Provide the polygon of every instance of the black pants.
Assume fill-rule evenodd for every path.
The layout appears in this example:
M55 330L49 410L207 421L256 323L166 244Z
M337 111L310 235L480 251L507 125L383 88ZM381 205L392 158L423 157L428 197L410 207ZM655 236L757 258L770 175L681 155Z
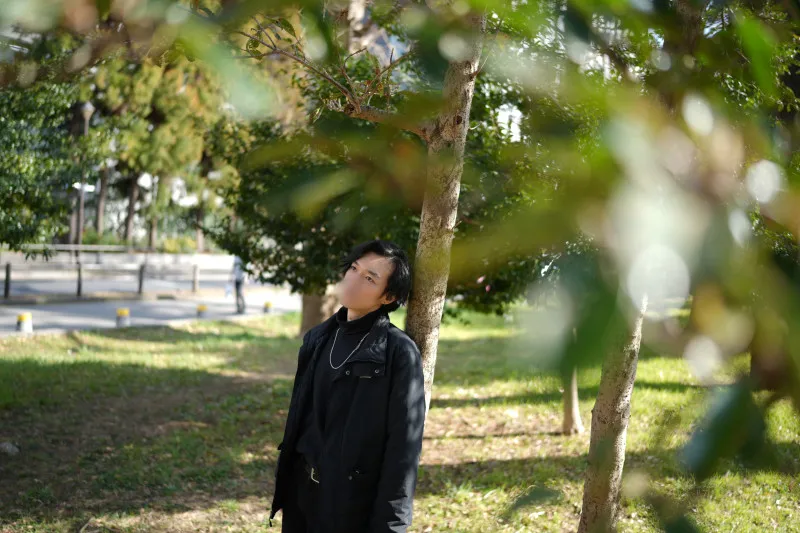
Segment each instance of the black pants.
M305 468L303 456L297 456L295 462L291 479L292 487L282 512L282 533L315 533L319 530L316 523L317 515L317 501L319 485L311 479Z

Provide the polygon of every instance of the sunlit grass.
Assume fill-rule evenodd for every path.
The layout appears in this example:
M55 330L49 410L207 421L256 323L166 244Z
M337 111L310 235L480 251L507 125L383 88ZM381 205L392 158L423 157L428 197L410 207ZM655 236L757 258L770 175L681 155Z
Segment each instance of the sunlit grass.
M75 531L88 524L86 531L266 531L266 516L271 498L274 465L286 415L298 345L296 315L263 317L244 323L206 322L179 327L116 330L0 341L0 441L14 441L22 450L17 457L0 459L0 531ZM516 325L503 317L466 314L463 320L447 320L442 329L433 398L426 429L412 531L517 532L574 532L579 515L589 435L558 436L562 406L559 380L536 369L536 354L519 350ZM656 491L685 502L694 483L683 472L676 455L706 407L708 391L695 380L683 359L650 355L640 360L629 428L627 472L645 473ZM799 420L789 403L779 403L772 411L767 426L780 458L781 470L747 471L734 461L723 464L723 473L704 484L688 512L708 531L792 531L800 514L796 473L800 471ZM652 512L642 499L624 499L621 531L657 532ZM580 371L580 409L587 429L599 378L598 368ZM542 494L515 508L515 501L535 488ZM746 366L745 357L720 374L725 377ZM392 321L402 326L404 317L396 314Z

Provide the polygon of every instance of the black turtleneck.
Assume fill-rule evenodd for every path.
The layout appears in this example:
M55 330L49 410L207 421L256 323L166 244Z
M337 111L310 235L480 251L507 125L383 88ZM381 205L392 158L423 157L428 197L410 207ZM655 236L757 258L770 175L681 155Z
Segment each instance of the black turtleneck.
M332 332L320 355L315 367L312 391L312 401L305 404L313 407L306 410L300 436L295 449L304 455L309 463L316 466L320 464L319 457L324 447L326 435L326 414L327 400L333 378L337 371L332 368L341 366L371 329L376 320L384 311L380 308L354 320L347 321L347 308L341 307L334 316L339 327Z

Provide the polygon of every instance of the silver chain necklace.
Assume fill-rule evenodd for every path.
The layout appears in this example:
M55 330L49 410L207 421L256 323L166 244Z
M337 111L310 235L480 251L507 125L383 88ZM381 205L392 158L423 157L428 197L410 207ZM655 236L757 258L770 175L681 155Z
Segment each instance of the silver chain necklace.
M338 335L340 328L338 328L336 332L333 344L329 354L329 363L332 369L336 370L342 367L359 348L363 342L369 334L369 332L361 339L355 348L339 366L334 366L332 362L332 355Z

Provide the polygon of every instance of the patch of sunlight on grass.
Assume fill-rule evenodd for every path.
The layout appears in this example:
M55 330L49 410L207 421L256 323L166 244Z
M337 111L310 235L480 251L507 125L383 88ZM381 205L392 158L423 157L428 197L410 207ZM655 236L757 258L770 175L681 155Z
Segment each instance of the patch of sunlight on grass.
M797 444L800 443L800 418L797 414L792 403L788 399L780 402L773 406L770 417L768 419L768 433L771 439L776 442L791 443Z
M231 513L239 511L241 507L239 502L236 500L228 499L217 503L217 508L222 511Z

